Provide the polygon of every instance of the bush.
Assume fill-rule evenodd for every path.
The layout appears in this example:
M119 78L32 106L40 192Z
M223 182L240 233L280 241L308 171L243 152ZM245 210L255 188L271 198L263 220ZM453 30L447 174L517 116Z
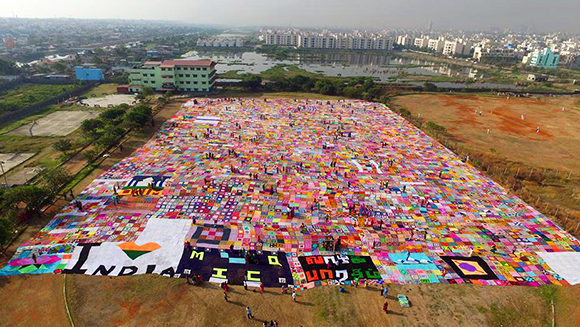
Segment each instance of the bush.
M446 135L447 133L447 131L445 127L437 124L433 122L429 121L426 124L426 128L430 131L431 131L437 134L441 134Z
M84 152L82 154L84 158L87 162L92 162L96 157L99 153L100 152L94 149L92 149Z
M66 139L60 139L53 144L53 148L57 151L59 151L65 154L72 148L72 144L70 140Z
M434 92L438 89L436 85L432 83L427 82L423 84L423 89L428 92Z
M262 80L263 79L259 76L255 75L248 75L250 76L245 76L243 77L241 85L246 89L253 91L257 90L261 88Z
M150 96L154 94L154 90L152 88L148 87L144 87L141 94L145 97Z

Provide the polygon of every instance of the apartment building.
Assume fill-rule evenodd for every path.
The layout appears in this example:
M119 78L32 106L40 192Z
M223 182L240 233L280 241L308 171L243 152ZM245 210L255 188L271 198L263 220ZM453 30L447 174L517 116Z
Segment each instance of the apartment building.
M433 50L433 51L438 53L442 53L444 48L445 43L445 39L443 38L440 38L436 39L430 39L428 42L428 49Z
M211 38L201 38L197 40L197 47L222 47L231 48L233 47L240 48L244 46L244 38L227 38L213 37Z
M462 40L463 39L457 39L451 41L449 40L445 41L443 48L443 55L451 56L464 55L469 55L471 49L471 45L470 42Z
M337 34L326 31L326 30L321 33L307 32L298 32L297 30L287 31L273 31L269 30L260 34L260 38L268 45L285 46L293 46L301 48L320 49L363 49L368 50L372 49L379 50L392 50L394 45L394 39L383 34L352 32L354 33L341 33Z
M550 48L547 47L543 50L536 50L532 52L527 55L522 59L522 63L527 64L534 67L545 68L557 68L560 59L560 55L553 52Z
M423 36L419 38L415 38L414 42L414 46L416 47L423 48L427 48L429 43L429 37Z
M397 41L396 43L400 45L405 47L409 47L414 45L415 39L413 36L409 35L401 35L397 37Z
M130 80L129 91L133 93L141 92L142 88L149 87L160 92L168 91L177 92L207 92L212 91L216 77L215 62L211 61L189 60L166 60L164 61L148 61L130 70Z
M473 58L479 61L483 58L516 58L521 55L513 48L499 47L486 47L479 45L474 48Z

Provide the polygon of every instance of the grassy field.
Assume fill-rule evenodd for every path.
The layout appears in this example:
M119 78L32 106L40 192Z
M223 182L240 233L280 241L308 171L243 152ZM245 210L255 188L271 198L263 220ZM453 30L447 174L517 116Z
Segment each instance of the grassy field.
M409 110L414 120L419 117L425 127L427 122L432 122L445 128L447 132L434 135L442 142L464 156L469 155L475 165L501 184L512 190L529 203L545 214L557 216L559 223L578 236L580 231L577 224L580 220L580 127L580 97L565 97L513 98L487 96L427 94L397 96L391 103L391 108L398 110L403 109Z
M237 90L230 88L227 90L223 91L218 94L209 96L209 97L214 98L221 98L225 97L240 98L288 98L292 99L296 98L301 99L308 99L329 100L346 99L346 97L325 95L315 93L301 92L250 92L242 90Z
M89 97L100 97L112 94L115 94L117 91L117 86L120 84L111 83L107 83L109 84L101 84L91 89L82 95L82 96Z
M290 65L278 64L264 71L259 74L263 79L282 78L289 78L298 75L330 79L341 79L348 80L348 78L326 76L321 73L314 73L300 68L296 65ZM240 79L245 75L239 75L237 70L233 70L220 74L219 73L219 78L229 78Z
M58 95L64 92L70 91L78 87L75 85L56 85L34 84L25 84L0 95L0 114L6 112L17 110L42 102Z

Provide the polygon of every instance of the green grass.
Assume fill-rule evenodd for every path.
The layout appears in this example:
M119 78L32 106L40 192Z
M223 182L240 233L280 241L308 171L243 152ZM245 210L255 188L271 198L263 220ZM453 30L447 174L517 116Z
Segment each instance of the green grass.
M17 110L31 106L42 102L66 92L76 89L78 85L56 85L34 84L25 84L0 95L0 114L3 113Z
M51 145L56 139L56 138L40 136L31 136L9 135L0 135L0 152L5 153L13 153L18 152L22 153L31 152L38 152L47 146Z
M283 77L287 78L292 77L297 75L301 75L313 77L322 77L325 75L317 73L313 73L297 67L296 65L290 65L278 64L260 73L260 77L267 79L275 77Z
M108 83L110 84L101 84L89 90L82 95L89 98L94 97L101 97L106 95L115 94L118 84L112 83Z
M243 89L228 88L228 89L215 95L211 95L207 97L214 98L220 98L224 97L241 98L290 98L311 99L328 100L345 99L348 97L340 96L336 96L324 95L316 93L302 92L254 92L242 90Z
M239 79L243 77L243 75L239 75L238 72L241 70L231 70L224 73L218 74L218 78L237 79Z
M27 116L19 120L12 122L0 129L0 134L5 134L22 126L28 124L32 122L48 115L60 109L57 105L51 105L43 108L39 111L34 114Z

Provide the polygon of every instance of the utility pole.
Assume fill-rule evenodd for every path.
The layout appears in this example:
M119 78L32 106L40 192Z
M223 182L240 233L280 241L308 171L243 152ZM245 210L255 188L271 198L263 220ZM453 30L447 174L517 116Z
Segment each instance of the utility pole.
M6 175L5 174L4 167L3 169L3 164L5 164L5 162L4 161L0 161L0 166L2 173L2 174L4 177L5 184L7 189L8 188L8 184Z

